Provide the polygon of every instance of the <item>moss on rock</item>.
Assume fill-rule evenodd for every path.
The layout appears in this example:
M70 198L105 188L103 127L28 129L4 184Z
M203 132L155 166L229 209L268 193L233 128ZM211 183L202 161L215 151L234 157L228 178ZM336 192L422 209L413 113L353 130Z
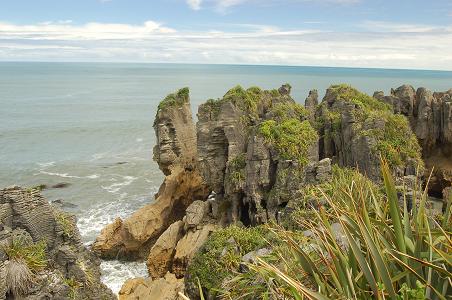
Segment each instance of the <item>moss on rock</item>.
M170 94L163 100L159 103L158 107L158 111L159 111L166 108L173 107L181 106L184 104L189 102L189 89L190 88L186 87L181 89L174 93Z
M389 162L392 167L404 166L409 160L413 160L417 162L419 166L423 165L421 157L421 149L415 135L412 131L405 116L394 114L391 106L359 91L346 84L330 86L330 96L334 97L335 99L353 103L356 108L352 113L356 119L355 128L359 135L372 137L376 142L372 150L377 152ZM329 116L333 127L333 131L337 132L341 126L341 119L340 112L333 109L329 111ZM365 126L369 124L378 124L384 123L384 126ZM372 129L365 129L369 127Z
M274 120L268 120L261 123L259 127L259 133L264 137L265 141L275 147L275 148L283 159L296 160L302 165L306 165L309 161L308 159L310 147L316 143L318 139L317 131L312 127L309 121L303 121L294 118L290 118L278 122Z

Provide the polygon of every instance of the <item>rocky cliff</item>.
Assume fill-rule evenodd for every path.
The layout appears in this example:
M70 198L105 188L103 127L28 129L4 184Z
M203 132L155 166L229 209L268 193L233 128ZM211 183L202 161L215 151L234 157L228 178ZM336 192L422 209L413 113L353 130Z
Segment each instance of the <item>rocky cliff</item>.
M38 190L27 190L17 187L13 187L0 190L0 299L115 299L113 293L104 285L100 281L99 259L86 249L81 242L79 234L72 216L52 206L40 195Z
M374 92L374 97L392 106L394 113L406 116L422 148L422 154L426 167L426 172L425 176L428 178L431 168L435 168L429 186L432 195L441 198L443 190L451 186L452 178L452 89L445 92L433 92L424 88L418 88L416 91L412 86L404 85L392 90L390 95L386 96L380 91Z
M310 91L304 107L296 103L290 94L292 88L287 84L276 90L262 90L256 87L245 89L239 86L229 90L221 99L210 99L199 107L196 128L192 121L187 88L171 94L160 103L154 124L158 143L154 149L154 157L166 177L154 202L142 208L126 220L117 220L102 231L92 248L103 257L146 258L150 278L127 281L120 293L120 299L134 299L156 294L156 289L184 292L183 280L192 259L213 232L229 224L253 226L269 222L283 223L297 206L308 205L311 189L306 188L331 181L333 164L357 169L375 182L380 182L380 156L388 161L399 183L416 182L416 170L424 169L419 142L412 129L413 121L395 110L392 102L380 95L370 97L345 84L330 87L319 105L317 90ZM193 280L185 283L186 292L194 292ZM168 294L160 299L177 299L177 293Z

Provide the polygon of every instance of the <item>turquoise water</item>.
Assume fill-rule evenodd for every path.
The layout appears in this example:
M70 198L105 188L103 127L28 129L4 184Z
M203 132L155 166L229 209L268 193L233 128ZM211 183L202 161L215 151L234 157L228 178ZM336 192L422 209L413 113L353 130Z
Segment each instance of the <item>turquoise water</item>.
M452 72L401 70L298 67L146 64L54 63L0 63L0 186L16 185L31 186L41 184L52 185L63 182L71 184L68 188L44 190L44 194L51 200L62 199L77 206L70 209L79 217L78 225L86 243L91 243L102 227L118 216L125 217L142 205L151 201L163 178L156 164L152 162L152 148L155 142L152 124L158 102L167 94L181 87L189 86L191 90L192 105L195 113L197 105L208 99L221 97L228 89L238 84L246 87L255 85L271 89L287 82L293 86L293 97L302 104L310 89L317 88L322 96L328 86L335 83L349 83L361 90L371 94L376 90L384 90L387 94L391 88L407 83L416 87L423 86L433 90L446 90L452 87ZM120 264L116 262L103 263L106 282L116 290L125 278L146 272L143 264Z

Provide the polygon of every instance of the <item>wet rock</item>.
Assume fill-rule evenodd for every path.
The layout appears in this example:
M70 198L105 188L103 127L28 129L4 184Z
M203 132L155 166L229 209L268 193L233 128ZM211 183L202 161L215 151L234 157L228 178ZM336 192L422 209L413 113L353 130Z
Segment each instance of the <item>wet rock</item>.
M51 186L51 188L57 189L61 188L65 188L71 185L70 183L62 182Z

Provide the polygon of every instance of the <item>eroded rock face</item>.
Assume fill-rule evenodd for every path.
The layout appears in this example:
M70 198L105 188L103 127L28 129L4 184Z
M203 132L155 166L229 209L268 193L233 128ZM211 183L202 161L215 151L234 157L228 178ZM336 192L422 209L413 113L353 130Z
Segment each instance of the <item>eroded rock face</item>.
M154 123L154 128L156 136L157 142L154 148L154 159L158 164L160 168L165 175L170 175L172 167L181 166L191 166L195 164L197 155L196 142L196 133L191 111L188 90L186 87L173 94L168 95L161 103L158 109Z
M415 140L412 132L405 120L395 117L390 110L389 106L381 105L374 99L346 85L331 86L327 91L321 105L317 108L316 117L320 124L320 158L331 157L333 162L346 167L356 167L374 181L380 181L380 155L386 156L392 166L394 174L398 177L415 174L416 166L421 166L420 155L418 150L419 146ZM404 110L411 111L413 106L411 98L412 94L408 90L403 96L402 106ZM396 139L404 139L403 155L397 150ZM394 155L389 155L391 150ZM387 98L384 102L390 102ZM375 96L380 96L379 92Z
M147 264L149 275L153 278L159 278L164 276L167 272L171 270L176 247L178 242L182 237L183 233L184 223L183 221L177 221L168 227L168 228L158 239L151 249L147 260Z
M147 256L150 249L160 236L168 227L172 223L183 218L186 208L196 199L205 199L207 196L207 191L199 174L194 170L191 171L179 168L173 168L171 175L166 177L154 202L143 207L137 211L131 216L123 221L118 219L113 223L104 228L92 246L92 250L99 254L102 258L115 258L132 259L140 257L143 258Z
M210 100L198 108L197 138L199 162L199 167L208 187L216 193L215 200L222 209L222 220L226 223L236 222L240 221L246 225L263 223L276 218L277 211L290 200L290 195L270 197L284 183L279 183L277 178L285 177L288 166L292 166L293 172L302 172L303 166L299 164L294 157L283 157L278 148L262 135L261 130L262 124L267 121L273 122L268 124L276 127L291 120L301 122L310 119L310 114L290 97L291 86L285 85L276 91L264 91L257 88L252 88L245 90L240 87L233 88L221 100ZM318 144L314 142L309 145L310 149L306 155L309 161L318 161ZM317 96L314 90L310 96L314 105ZM292 181L302 182L304 180L291 177ZM295 186L298 184L284 182L288 185Z
M102 257L111 259L118 258L126 259L147 258L150 250L159 237L164 233L171 224L182 219L188 206L195 200L207 198L208 191L200 174L197 165L196 133L193 122L188 91L187 87L169 95L160 103L154 124L155 131L157 138L157 143L154 149L154 159L166 176L153 203L146 205L124 220L117 219L114 223L106 226L91 248ZM156 265L154 275L162 273Z
M374 97L393 106L394 112L405 115L410 121L411 126L417 137L422 148L423 157L426 167L425 177L428 177L432 168L435 168L430 183L430 189L436 196L440 197L443 189L451 186L452 178L452 89L445 92L432 92L424 88L418 88L416 91L412 86L404 85L396 89L392 89L390 96L385 96L383 92L375 92Z
M37 190L26 190L19 187L13 187L0 190L0 299L69 299L71 295L75 295L77 299L112 299L116 298L110 290L100 282L100 261L90 252L83 245L73 217L52 206L41 196ZM38 269L15 256L14 252L7 250L13 247L20 252L27 247L40 247L44 247L46 263ZM18 271L24 276L20 282L14 282L12 278L18 276Z

